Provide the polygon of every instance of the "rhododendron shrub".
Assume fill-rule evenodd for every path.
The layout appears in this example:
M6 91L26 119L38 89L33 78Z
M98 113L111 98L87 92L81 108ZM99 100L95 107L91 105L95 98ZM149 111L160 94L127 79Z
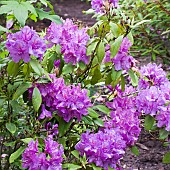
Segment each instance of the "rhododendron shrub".
M0 50L0 121L2 125L0 128L1 135L0 140L0 154L1 158L0 165L0 169L27 169L31 170L82 169L114 169L116 170L121 169L121 160L129 146L133 151L137 149L135 145L142 129L141 122L141 116L146 118L144 125L146 130L159 130L160 139L166 139L169 133L170 127L169 123L170 103L170 83L165 72L161 67L151 63L139 69L136 66L136 61L131 54L130 51L134 41L131 29L135 28L130 18L126 17L126 13L122 13L121 8L121 4L116 0L101 0L103 1L92 0L91 3L94 10L94 15L97 19L96 23L91 27L75 24L71 19L61 20L60 24L53 23L45 30L40 34L28 26L19 27L15 27L10 30L3 29L2 38L5 41L1 43L2 50Z

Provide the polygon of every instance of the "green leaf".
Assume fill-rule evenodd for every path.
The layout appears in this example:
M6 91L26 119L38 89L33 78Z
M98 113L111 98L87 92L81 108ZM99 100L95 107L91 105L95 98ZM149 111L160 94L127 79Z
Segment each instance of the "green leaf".
M132 32L129 32L129 34L127 36L130 41L131 41L131 42L133 46L134 41L133 37Z
M107 75L105 81L105 85L109 85L112 81L111 72L112 74L111 70Z
M80 61L79 64L80 69L83 70L86 68L86 64L85 66L84 62Z
M144 126L146 130L151 130L154 124L155 120L152 116L148 115L145 117L145 119Z
M102 120L98 118L97 117L94 121L96 125L103 127L104 125L104 124L103 120Z
M19 4L15 6L14 7L13 9L14 15L18 21L22 26L24 26L28 17L28 11L26 7L24 6L26 5L20 4Z
M111 54L110 58L112 59L114 56L115 58L115 56L118 52L122 42L123 38L123 36L119 36L111 45L110 43L110 50Z
M110 28L112 32L112 34L116 37L118 37L121 33L121 31L117 24L116 24L112 22L109 23L110 27Z
M168 164L170 163L170 152L168 152L164 155L163 159L163 163Z
M9 162L10 164L14 162L24 151L26 147L20 147L18 150L11 154L9 158Z
M62 168L64 168L70 170L76 170L82 168L82 166L68 163L64 164L63 163Z
M12 123L6 123L6 127L10 133L14 134L16 131L16 125Z
M19 63L16 63L12 61L8 63L7 70L9 76L14 76L14 77L18 74L19 70Z
M32 103L35 111L38 111L41 105L42 101L42 97L40 92L38 88L36 86L33 91L32 98Z
M164 129L160 129L159 132L159 139L163 140L167 138L169 134L169 132Z
M87 56L92 55L96 48L99 40L97 40L95 39L92 43L88 45L86 53Z
M56 117L59 123L58 129L59 133L59 137L65 136L64 135L69 129L72 123L72 121L68 122L65 122L62 117L56 116L55 115L55 119Z
M46 12L41 9L36 9L36 11L40 19L40 20L47 19L48 19L56 23L57 24L62 24L62 22L59 16L57 15L50 15L49 12Z
M0 16L2 14L6 14L12 11L13 11L14 7L20 4L16 1L0 1L0 4L5 4L1 6L0 9Z
M99 64L101 63L105 55L105 48L104 43L105 42L101 41L98 46L97 49L97 56Z
M1 98L0 96L0 107L2 107L3 106L6 99L5 98Z
M10 31L6 28L0 25L0 32L8 32Z
M47 67L48 69L49 74L50 73L52 69L53 67L54 69L54 61L58 59L58 57L56 53L55 53L49 58Z
M82 122L83 120L86 124L91 125L93 126L94 124L91 117L87 116L83 116L82 118Z
M97 109L102 112L108 115L110 114L110 111L106 106L102 105L97 105L92 108Z
M95 112L92 108L88 108L88 112L91 117L94 118L98 118L99 116L98 112L97 114L96 111Z
M134 71L130 69L128 72L129 75L132 81L132 85L135 86L139 85L138 84L138 78L136 74L135 72L134 74Z
M142 24L147 23L152 21L150 20L143 20L139 22L133 26L130 27L133 28L133 29L137 27Z
M121 90L124 91L125 91L125 79L123 75L121 75Z
M30 64L32 68L35 72L36 73L41 76L44 74L44 70L40 64L37 60L32 59L30 62Z
M94 74L91 80L91 84L94 85L97 83L98 83L98 82L102 77L101 73L98 67L97 66L94 72Z
M27 144L32 140L34 139L32 138L23 138L25 139L21 139L21 141Z
M23 94L28 88L32 87L31 83L26 82L28 83L25 82L23 83L18 87L16 91L13 95L13 100L15 100Z
M98 167L97 168L95 164L92 164L92 166L93 170L102 170L102 168Z
M132 153L136 155L137 156L139 156L139 151L137 147L136 146L132 146L131 149Z
M16 142L17 141L12 141L14 142L7 142L9 143L5 142L4 145L6 146L10 146L11 147L15 146Z
M73 156L74 155L78 160L79 158L79 152L76 150L75 150L71 152Z
M70 63L65 65L64 66L62 72L63 74L67 74L72 73L74 67L73 67L72 63Z
M113 68L112 67L111 77L113 81L114 82L118 80L121 76L122 74L122 70L118 71L117 71Z
M41 3L47 7L47 3L46 0L40 0Z
M26 1L27 2L21 2L21 4L25 6L25 8L33 14L35 14L33 15L37 17L38 16L36 10L32 4L30 2Z

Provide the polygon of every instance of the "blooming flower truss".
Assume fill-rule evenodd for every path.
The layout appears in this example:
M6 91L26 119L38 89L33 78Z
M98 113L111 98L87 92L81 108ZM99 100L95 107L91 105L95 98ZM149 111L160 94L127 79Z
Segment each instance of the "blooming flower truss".
M157 126L161 128L164 127L166 127L164 128L168 131L170 131L170 105L169 105L165 108L161 109L159 113L156 115L157 125Z
M139 112L145 113L146 114L150 114L152 116L156 115L156 114L159 110L159 109L165 105L166 101L162 94L161 90L158 87L154 86L150 86L152 87L143 90L139 92L138 96L136 98L136 106Z
M170 105L170 83L166 77L166 72L162 69L160 65L158 66L155 64L150 64L150 63L146 66L142 67L140 71L141 75L141 78L139 82L139 87L138 85L139 92L136 98L136 104L138 111L139 111L145 114L148 114L154 117L157 121L157 126L161 128L164 127L168 131L170 131Z
M119 160L125 152L124 150L126 146L125 142L117 129L104 129L103 131L99 131L96 133L91 133L91 134L88 132L82 134L81 136L81 140L76 144L75 148L79 151L81 156L82 156L85 154L87 159L89 163L95 163L96 165L97 166L102 167L106 170L108 170L109 165L112 168L116 168L116 164L117 164Z
M141 80L140 78L138 88L141 89L141 88L144 89L150 86L158 86L158 88L161 84L162 85L166 83L168 83L168 79L166 77L166 73L161 67L161 65L157 66L154 62L154 64L150 63L146 66L143 66L139 71L141 75Z
M126 36L123 40L118 52L115 57L114 56L111 60L110 55L110 47L108 44L106 47L106 55L103 61L104 63L111 62L113 63L116 71L123 70L128 70L135 65L135 61L133 57L129 55L128 54L128 50L131 46L132 44L128 38Z
M139 114L136 110L135 105L135 101L133 97L122 97L118 96L112 100L114 101L112 102L107 102L107 106L111 109L111 111L110 115L111 119L105 122L105 127L108 128L120 128L120 134L122 135L123 139L126 143L127 146L132 146L137 140L141 130L139 126L140 126L140 123Z
M7 36L7 40L6 45L7 48L10 53L10 55L15 63L17 63L21 60L24 60L24 62L29 62L30 60L30 56L32 55L36 57L41 60L46 50L46 45L42 38L39 37L39 36L34 30L27 26L26 26L20 30L20 31L13 34L11 33Z
M38 148L38 140L34 141L33 140L29 142L28 147L23 153L22 156L22 166L23 168L27 168L30 170L62 170L62 163L63 159L62 156L64 153L63 146L54 141L53 140L51 136L50 136L45 139L45 147L44 152L40 152Z
M86 56L86 46L89 39L89 37L87 33L86 34L87 29L85 28L79 29L77 25L74 25L72 21L70 19L66 19L63 24L58 25L54 23L53 22L47 30L46 39L49 41L50 45L57 44L61 45L61 52L64 56L64 60L66 63L70 63L70 62L74 65L79 62L81 61L85 63L86 64L88 64L89 60L89 56Z
M86 115L88 114L88 110L87 109L92 106L90 100L87 95L87 90L85 89L81 89L80 85L77 86L73 85L66 86L64 83L64 79L62 78L56 78L55 75L51 75L53 82L52 82L45 84L36 84L36 85L39 89L42 96L42 99L44 104L42 104L42 112L39 118L39 119L43 119L46 117L52 117L52 116L51 112L56 111L57 111L58 115L62 117L67 122L68 122L73 118L77 118L80 122L82 115ZM49 109L45 108L46 105Z
M92 7L95 11L96 13L100 13L101 14L105 13L107 8L112 8L110 7L115 8L119 7L118 6L118 1L120 0L92 0L91 3Z
M166 102L166 103L170 101L170 82L165 82L164 84L160 86L160 89L162 93L164 98L165 98Z

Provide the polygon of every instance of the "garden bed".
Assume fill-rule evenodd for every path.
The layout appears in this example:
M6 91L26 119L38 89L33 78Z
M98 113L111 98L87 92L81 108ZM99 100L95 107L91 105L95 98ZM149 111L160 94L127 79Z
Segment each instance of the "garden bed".
M162 142L161 142L156 139L158 137L155 133L154 136L143 129L140 135L138 142L137 141L137 146L139 150L139 156L135 156L128 148L122 162L122 164L125 170L168 170L170 169L170 165L163 164L162 161L163 156L169 149L168 147L164 147ZM95 19L91 19L91 15L85 15L81 12L84 10L88 10L90 8L90 4L86 3L87 2L82 2L79 0L52 0L55 12L64 19L68 18L72 19L77 20L82 23L89 26L93 25L95 23ZM139 61L138 65L144 65L150 62L151 62L151 60L148 56L148 58L141 57L137 57L135 58ZM159 57L155 62L161 65L162 61Z

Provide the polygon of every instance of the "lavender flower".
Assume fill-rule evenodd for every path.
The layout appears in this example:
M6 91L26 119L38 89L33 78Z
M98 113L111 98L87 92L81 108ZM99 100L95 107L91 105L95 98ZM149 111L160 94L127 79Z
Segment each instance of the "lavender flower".
M161 107L165 104L165 100L163 96L162 98L162 94L159 88L155 86L151 86L151 87L144 90L140 91L137 97L136 98L136 104L138 111L146 114L150 114L152 116L156 115L157 111L159 111L160 107Z
M55 75L50 75L53 81L49 83L45 84L36 84L37 88L39 88L40 91L42 95L42 99L44 104L42 107L43 111L40 116L39 118L42 119L46 117L51 117L51 112L56 111L57 111L58 115L62 117L67 122L68 122L73 118L77 118L80 122L82 115L87 115L88 113L88 107L91 107L92 105L89 98L87 96L87 90L83 89L82 90L79 84L78 86L72 85L66 86L64 83L64 79L60 78L56 78ZM50 108L51 109L47 111L44 107L44 105ZM32 94L32 92L30 89L30 93Z
M98 166L103 168L106 170L108 170L108 166L110 166L112 168L116 168L116 165L121 157L125 153L124 150L126 146L125 142L124 142L122 137L119 132L115 129L104 129L103 131L99 131L96 133L95 134L87 132L82 134L80 142L77 143L75 147L80 153L81 157L82 156L85 154L89 163L95 163L97 167Z
M111 114L110 112L111 119L105 122L105 127L108 128L120 128L120 134L122 135L123 139L126 143L126 145L130 146L134 145L134 144L137 140L141 130L139 126L140 124L139 113L136 111L135 106L135 99L132 97L121 97L117 96L119 97L114 98L113 102L108 102L107 104L108 108L112 109Z
M52 116L51 112L45 109L45 105L43 103L42 105L42 112L40 116L39 115L39 119L44 119L45 117L49 118L53 117Z
M51 122L48 122L45 126L46 131L47 130L49 135L57 135L58 133L58 124L54 124L52 127Z
M108 44L106 47L107 50L106 55L103 61L104 63L108 62L112 62L114 65L116 71L123 70L128 70L135 65L135 61L133 57L129 55L128 54L128 50L132 44L129 39L125 37L123 40L119 50L115 57L111 59L110 56L110 47Z
M166 103L170 101L170 82L168 82L164 83L164 84L160 86L160 91L161 89L162 94L166 101Z
M159 86L164 84L168 82L168 79L166 77L166 73L161 67L161 65L157 66L154 62L154 64L149 63L147 66L143 66L140 70L141 78L139 81L139 83L138 88L141 89L141 88L144 89L150 86L156 86L160 87Z
M37 170L41 169L48 170L62 170L62 164L61 164L63 160L62 156L64 152L62 145L57 143L58 142L53 141L53 139L49 136L45 141L45 148L44 152L40 152L38 149L38 140L34 141L33 140L29 142L28 147L23 153L22 156L22 167L25 168L29 168L29 170Z
M46 47L45 43L38 35L35 31L31 29L27 26L26 26L23 28L18 32L13 34L9 34L7 37L7 39L6 46L9 51L13 61L17 63L21 60L24 60L24 62L29 62L30 60L30 55L34 55L36 57L41 60L45 51L46 51Z
M92 0L91 2L92 8L96 11L94 12L102 14L106 12L106 8L117 8L118 6L118 0Z
M159 113L159 114L156 115L157 125L160 129L161 128L165 126L165 129L168 131L170 131L170 106L169 104L166 108L162 108Z
M68 19L66 19L66 21L61 25L57 25L54 23L53 22L47 30L46 39L49 41L50 45L50 46L54 44L60 44L61 46L61 52L64 56L64 60L66 63L70 63L70 62L74 65L79 62L81 61L85 63L86 64L88 64L89 60L89 58L90 57L86 56L86 46L89 39L89 37L87 33L86 34L87 28L79 29L77 25L74 25L72 21Z

